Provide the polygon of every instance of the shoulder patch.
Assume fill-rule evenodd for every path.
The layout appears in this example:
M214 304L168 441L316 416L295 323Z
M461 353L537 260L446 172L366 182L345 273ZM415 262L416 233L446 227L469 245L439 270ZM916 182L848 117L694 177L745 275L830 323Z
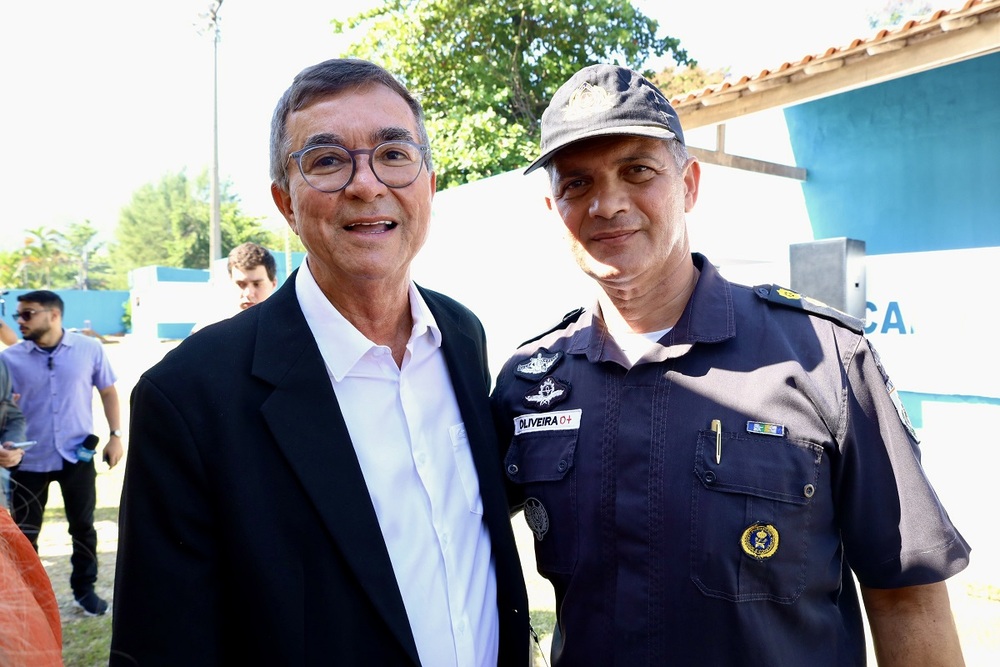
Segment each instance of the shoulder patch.
M520 343L518 348L538 340L552 332L565 328L576 321L585 310L582 306L571 311L564 315L561 321L555 326L535 336Z
M883 365L879 354L870 340L866 340L877 368L885 384L886 390L896 410L901 422L915 442L919 444L920 440L906 411L898 391L894 384L890 379Z
M864 322L861 320L828 305L820 301L775 284L770 285L759 285L753 288L755 295L770 304L787 307L816 315L835 322L856 333L863 334L864 330Z

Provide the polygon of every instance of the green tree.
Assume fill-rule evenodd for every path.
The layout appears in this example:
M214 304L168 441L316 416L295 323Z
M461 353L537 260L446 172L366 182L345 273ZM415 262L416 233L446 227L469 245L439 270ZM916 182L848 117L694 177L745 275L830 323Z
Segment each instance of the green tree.
M103 247L103 243L96 240L99 231L88 220L81 223L72 223L63 231L42 226L28 230L22 249L0 252L0 286L29 289L105 289L109 287L110 270L107 251Z
M658 23L635 8L629 0L590 0L582 3L559 0L497 0L489 3L464 0L388 0L378 7L333 24L336 32L361 28L363 34L350 48L348 54L376 61L394 73L410 89L419 94L424 105L441 189L525 166L537 152L540 117L555 89L581 67L600 62L616 62L639 70L650 57L670 54L679 65L691 62L676 38L656 37Z
M81 223L71 223L65 232L60 234L65 259L62 268L63 276L60 282L69 284L76 289L85 290L105 287L105 278L108 268L106 253L101 253L104 243L97 240L98 231L88 219Z
M905 21L928 13L932 10L931 5L923 0L889 0L875 12L867 15L867 20L871 29L893 28L900 25Z
M728 73L727 69L708 71L697 65L690 65L683 68L667 68L652 76L651 80L662 90L668 99L684 96L689 93L702 90L710 86L722 83Z
M0 289L6 289L14 287L25 287L23 280L23 266L24 252L17 250L0 250Z
M65 260L63 252L61 235L55 230L44 226L40 226L32 229L28 229L22 259L22 282L26 288L37 288L50 289L54 287L53 278Z
M193 181L182 171L164 175L159 182L144 185L134 192L130 203L122 209L116 233L117 244L112 255L116 272L120 274L142 266L155 265L188 268L206 268L209 263L209 231L211 204L210 183L206 170ZM273 234L261 227L260 219L246 216L241 213L238 199L229 193L229 183L220 184L220 223L223 255L243 241L253 241L273 248L276 241Z

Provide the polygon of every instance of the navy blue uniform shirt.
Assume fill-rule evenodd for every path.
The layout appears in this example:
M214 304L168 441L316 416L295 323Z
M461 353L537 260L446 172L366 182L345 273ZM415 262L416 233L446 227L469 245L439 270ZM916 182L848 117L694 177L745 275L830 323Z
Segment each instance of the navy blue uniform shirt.
M499 374L492 402L514 508L521 509L533 532L538 570L554 585L557 609L552 666L601 665L864 665L864 630L853 575L868 587L891 588L942 581L967 566L969 547L950 521L920 466L918 446L892 387L858 322L771 287L750 288L727 282L703 256L693 256L701 274L694 293L677 324L632 368L594 311L577 312L552 331L518 349Z

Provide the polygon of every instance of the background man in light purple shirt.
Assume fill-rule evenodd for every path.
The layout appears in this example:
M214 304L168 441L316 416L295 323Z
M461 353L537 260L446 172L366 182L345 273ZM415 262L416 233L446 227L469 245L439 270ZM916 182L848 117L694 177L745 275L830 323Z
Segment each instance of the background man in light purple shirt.
M97 537L93 519L96 501L96 471L93 459L78 455L78 450L94 431L92 408L93 389L98 389L111 435L103 451L103 459L113 468L122 457L119 398L115 386L116 377L99 341L83 335L65 331L62 325L64 303L55 292L40 290L20 295L15 316L24 341L3 351L2 358L10 372L14 393L21 394L19 403L27 422L27 439L37 441L36 445L26 450L20 464L12 473L11 514L36 549L50 482L59 482L73 544L71 585L76 603L88 615L103 615L109 605L94 592L98 569L96 552Z

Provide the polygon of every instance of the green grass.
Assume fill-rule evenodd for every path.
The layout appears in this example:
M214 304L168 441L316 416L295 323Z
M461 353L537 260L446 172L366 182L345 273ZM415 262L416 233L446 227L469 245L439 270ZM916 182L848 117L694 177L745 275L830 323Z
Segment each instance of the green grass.
M112 613L99 617L89 617L75 606L69 582L71 568L69 556L61 553L57 555L45 555L42 559L51 581L59 604L62 623L63 641L63 661L66 667L107 667L112 626ZM70 544L64 510L56 483L49 490L56 498L51 497L44 514L41 540L50 539L60 541L67 552ZM110 602L113 586L116 553L103 551L99 555L99 577L96 588L97 594ZM104 522L117 523L118 507L98 507L95 511L95 525Z
M531 610L529 613L530 622L533 629L540 639L548 635L551 635L554 629L555 621L555 612L546 610Z
M107 666L112 626L110 613L101 617L86 617L81 614L76 618L63 618L63 662L68 667Z

